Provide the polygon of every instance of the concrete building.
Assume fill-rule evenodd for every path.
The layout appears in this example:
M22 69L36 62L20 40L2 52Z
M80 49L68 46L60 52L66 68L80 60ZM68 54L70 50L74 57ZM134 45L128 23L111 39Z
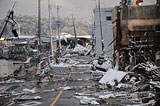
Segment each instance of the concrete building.
M111 15L112 17L112 8L101 8L100 10L101 15L99 13L99 8L95 8L94 10L95 28L96 44L95 48L96 50L96 54L99 55L104 52L108 55L110 56L112 55L112 51L113 45L108 46L113 40L113 33L112 24L112 20ZM101 16L101 20L100 19ZM100 24L101 22L101 26ZM102 33L100 32L102 31ZM102 27L102 30L101 29Z
M142 1L141 5L150 5L155 4L160 0L140 0ZM136 1L138 0L121 0L121 2L124 6L124 4L129 5L136 5Z

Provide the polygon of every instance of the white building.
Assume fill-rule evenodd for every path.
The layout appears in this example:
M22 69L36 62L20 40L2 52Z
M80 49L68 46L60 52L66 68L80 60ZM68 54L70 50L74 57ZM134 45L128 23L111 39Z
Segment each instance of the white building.
M94 9L94 14L95 28L96 44L95 48L96 50L96 54L99 55L104 52L108 55L111 56L112 54L113 45L108 46L113 40L113 36L112 21L112 17L111 19L112 13L112 9L114 8L100 8L101 14L100 16L99 12L99 9L97 8ZM103 48L102 46L102 41L104 44ZM102 35L101 32L101 27L102 29ZM101 16L101 21L100 19ZM101 26L100 24L101 22Z

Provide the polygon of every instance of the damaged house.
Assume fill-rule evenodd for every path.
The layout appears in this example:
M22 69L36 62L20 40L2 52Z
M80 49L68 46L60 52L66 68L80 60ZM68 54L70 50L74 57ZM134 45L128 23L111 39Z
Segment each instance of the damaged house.
M160 57L160 9L159 2L156 3L158 4L146 5L130 5L126 2L122 2L122 5L114 8L112 14L113 33L114 43L114 59L119 65L120 70L129 70L133 69L133 67L139 64L149 62L158 65L160 65L159 61Z

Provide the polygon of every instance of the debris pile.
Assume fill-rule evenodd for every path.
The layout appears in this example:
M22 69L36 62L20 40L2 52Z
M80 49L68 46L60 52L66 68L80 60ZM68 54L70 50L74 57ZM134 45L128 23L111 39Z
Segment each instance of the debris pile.
M77 53L81 55L85 55L85 56L89 54L92 49L92 47L93 46L89 45L86 47L82 46L78 44L77 44L75 48L74 48L72 52L75 53Z
M159 79L159 71L157 67L155 66L151 66L151 65L147 67L144 65L148 65L148 64L149 63L145 64L138 65L146 69L146 71L126 72L119 71L114 69L108 69L108 70L104 75L99 81L100 84L103 89L106 88L110 90L121 92L119 91L125 91L127 95L128 92L129 98L127 99L136 100L140 100L136 102L138 103L152 105L159 99L159 97L155 96L159 94L158 90L159 90L160 83L158 79Z
M111 58L104 56L99 56L98 59L93 60L92 65L93 63L92 70L97 70L95 69L99 70L104 71L106 72L109 68L112 68L113 64L112 66L112 62Z

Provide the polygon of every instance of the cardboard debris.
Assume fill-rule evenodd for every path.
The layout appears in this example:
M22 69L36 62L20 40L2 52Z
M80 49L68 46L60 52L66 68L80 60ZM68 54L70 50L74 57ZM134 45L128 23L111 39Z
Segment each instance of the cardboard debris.
M110 69L105 73L105 75L101 78L101 80L98 82L102 84L108 84L114 86L116 84L116 81L119 83L128 74L125 72L118 71L114 69ZM116 81L115 80L116 80Z

